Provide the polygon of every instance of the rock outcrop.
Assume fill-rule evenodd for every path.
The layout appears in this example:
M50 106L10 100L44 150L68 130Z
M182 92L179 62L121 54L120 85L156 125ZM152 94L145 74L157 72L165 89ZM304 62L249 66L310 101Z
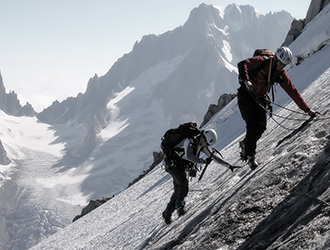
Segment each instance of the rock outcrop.
M10 163L11 162L9 158L7 157L7 153L4 148L1 139L0 141L0 165L6 165Z
M13 91L9 92L11 93L6 93L6 91L1 74L0 75L0 109L4 111L6 113L10 115L17 116L34 116L37 114L36 113L31 105L32 104L27 103L22 107L18 99L17 94Z
M213 104L209 105L208 111L206 113L204 117L203 121L200 126L201 127L205 125L213 116L223 108L231 101L237 96L234 94L222 94L218 100L218 104L217 105Z

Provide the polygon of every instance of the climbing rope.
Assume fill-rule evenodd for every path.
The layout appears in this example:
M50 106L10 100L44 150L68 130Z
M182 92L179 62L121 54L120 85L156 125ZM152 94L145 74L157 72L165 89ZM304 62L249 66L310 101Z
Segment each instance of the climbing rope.
M258 97L258 98L249 91L248 92L254 101L263 109L264 109L269 116L276 124L285 129L291 131L293 131L299 128L300 127L294 128L289 128L283 125L274 118L273 116L275 116L283 119L282 123L283 122L286 120L302 121L306 121L306 119L300 118L291 118L289 117L291 114L286 117L276 114L275 114L270 110L263 105L262 104L260 100L260 98L262 98L268 102L275 105L274 101L273 102L263 97ZM301 115L308 116L308 114L288 109L278 104L276 104L277 106L279 106L283 108L284 109L291 111L292 113L296 113Z

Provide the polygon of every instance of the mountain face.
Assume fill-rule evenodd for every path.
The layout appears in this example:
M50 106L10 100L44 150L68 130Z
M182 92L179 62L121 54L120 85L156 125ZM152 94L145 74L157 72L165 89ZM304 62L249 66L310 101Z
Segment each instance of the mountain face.
M259 44L260 40L269 38L255 33L246 37L247 32L239 29L251 26L239 18L241 12L244 20L264 19L288 14L283 12L264 16L257 13L251 7L232 5L222 11L204 4L193 10L188 20L183 26L159 36L150 35L135 44L133 51L119 59L105 76L90 79L86 92L63 102L56 102L39 116L53 125L38 122L35 117L16 117L0 112L1 141L6 153L1 152L4 165L9 157L11 163L0 167L0 249L27 249L53 234L34 249L156 249L158 245L167 248L180 244L176 249L216 249L220 248L237 249L253 232L253 237L244 243L247 250L265 238L261 250L274 243L274 249L294 249L327 246L325 242L329 239L328 226L328 166L329 146L328 119L320 119L312 121L297 135L275 148L275 144L289 132L271 121L265 134L259 145L258 158L262 167L255 172L249 173L246 167L233 173L218 165L212 163L200 183L193 179L187 203L188 214L169 227L162 227L160 213L167 203L172 187L171 178L163 170L161 164L152 169L146 176L92 212L72 224L71 221L91 199L99 199L120 191L152 164L152 151L159 151L160 136L174 123L175 114L179 113L174 102L208 102L202 116L196 120L200 122L209 104L216 103L222 92L216 93L217 83L211 90L209 82L203 82L204 90L193 100L195 78L200 75L208 76L224 67L235 76L230 84L234 94L238 86L235 64L238 60L251 55L256 47L277 48L271 40L268 45ZM327 118L329 113L329 44L329 8L314 20L290 47L295 55L294 62L288 67L291 78L311 107L321 112L323 118ZM219 140L215 147L220 150L228 162L240 164L237 142L244 132L244 125L234 100L212 118L205 126L218 130ZM300 125L302 118L283 109L278 115L289 118L280 124L290 130ZM296 109L295 104L287 106L289 98L278 90L275 101L292 110ZM186 87L187 93L179 93L169 79L178 84L178 89ZM162 96L173 96L173 110L168 109L172 104ZM216 65L206 62L217 55L219 59ZM199 50L198 45L203 45L211 50ZM204 27L206 31L197 36L197 27L201 31ZM180 80L191 79L189 84ZM296 56L302 60L298 66ZM205 94L208 98L197 99ZM227 83L218 78L219 83ZM189 49L182 48L189 45Z
M27 103L22 107L17 97L17 94L13 91L7 94L5 88L1 74L0 75L0 109L4 111L6 113L10 115L19 116L34 116L37 114L36 113L31 105L32 104Z
M306 25L317 15L322 11L322 9L326 7L330 2L330 0L312 0L309 7L305 20L305 25Z
M266 47L274 50L283 40L293 18L286 12L262 15L250 6L229 5L226 9L218 9L210 5L201 4L198 8L193 9L188 19L184 25L158 36L154 35L144 36L140 42L136 42L131 52L125 55L116 62L106 75L100 77L96 75L90 79L85 93L61 102L56 102L38 114L38 120L63 128L83 127L80 146L71 146L72 137L58 133L62 141L66 142L66 155L58 164L64 170L71 167L92 168L92 173L85 181L83 188L86 194L92 193L92 197L111 195L120 191L132 180L152 163L152 151L158 151L160 138L167 129L185 121L194 120L201 123L209 105L217 102L219 96L225 93L235 93L238 86L236 65L239 60L251 56L256 47ZM100 179L104 188L87 184L90 180ZM143 144L144 150L139 150Z
M183 90L191 95L191 90L187 92L187 87L200 86L190 98L194 100L197 97L201 102L196 112L190 111L190 105L196 101L190 101L174 114L172 107L167 107L171 101L163 101L167 118L175 125L182 120L181 116L186 115L190 118L200 121L207 107L204 103L216 102L220 94L231 92L237 87L231 85L237 61L252 54L255 48L264 47L275 49L279 46L293 18L287 12L281 12L264 16L256 12L254 8L250 6L229 5L225 10L219 10L212 6L202 4L192 11L186 23L182 26L172 31L167 32L159 36L153 35L144 36L140 42L136 42L131 53L125 55L116 62L106 75L100 78L96 75L90 79L85 93L74 98L70 98L59 104L57 102L39 114L38 118L42 121L53 124L64 123L70 120L75 120L81 123L88 123L91 119L89 113L93 113L100 122L101 128L107 120L102 118L94 111L102 108L106 109L106 104L118 93L134 82L141 74L162 63L177 62L176 69L167 76L164 76L160 84L160 92L166 90L165 94L177 99L177 95L166 89L172 86L178 86ZM220 85L214 95L207 95L197 96L200 91L208 88L211 85ZM157 98L168 99L161 93ZM196 68L194 75L186 74Z

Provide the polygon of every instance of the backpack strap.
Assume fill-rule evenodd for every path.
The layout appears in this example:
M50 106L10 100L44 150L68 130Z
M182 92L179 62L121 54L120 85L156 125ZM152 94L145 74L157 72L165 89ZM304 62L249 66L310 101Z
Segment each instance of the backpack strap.
M271 86L272 96L272 100L274 103L275 98L274 100L275 97L274 96L274 88L273 83L272 85L270 81L272 70L272 63L273 57L270 57L270 63L269 67L268 74L267 84Z
M270 83L271 74L272 66L272 59L274 58L270 57L270 63L268 73L268 80L267 81L269 85Z

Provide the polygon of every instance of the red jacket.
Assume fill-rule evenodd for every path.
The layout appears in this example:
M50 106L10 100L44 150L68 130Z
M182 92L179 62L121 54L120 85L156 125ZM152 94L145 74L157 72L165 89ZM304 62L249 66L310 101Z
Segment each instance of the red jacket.
M305 102L298 91L292 83L285 70L284 69L279 72L276 69L276 58L271 59L263 56L259 56L257 57L249 58L238 63L239 78L241 83L245 81L250 81L253 85L255 94L257 95L266 96L269 92L271 88L271 85L277 82L294 101L298 106L301 109L306 112L310 110L309 106ZM271 70L270 78L268 83L269 70ZM271 68L269 67L271 62Z

